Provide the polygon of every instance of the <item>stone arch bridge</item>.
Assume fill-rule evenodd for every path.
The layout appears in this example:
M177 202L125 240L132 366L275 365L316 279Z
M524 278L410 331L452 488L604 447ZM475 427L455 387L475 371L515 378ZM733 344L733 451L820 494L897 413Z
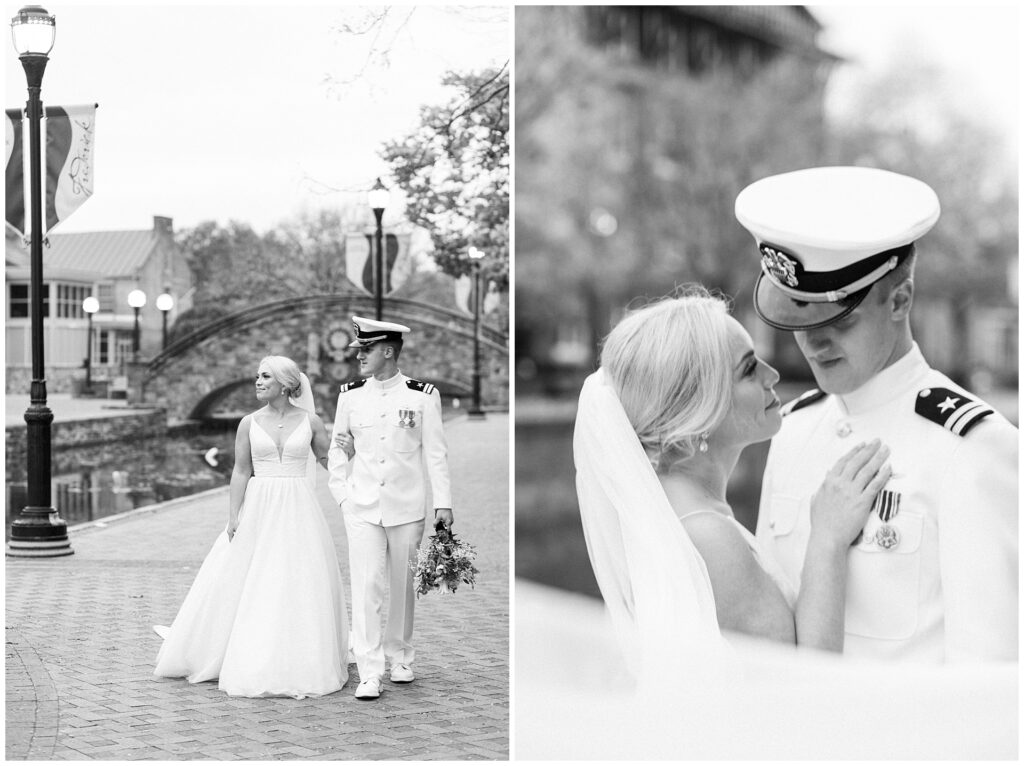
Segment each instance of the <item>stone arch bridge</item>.
M346 348L353 335L351 315L374 317L374 299L361 293L336 293L273 301L220 318L179 339L138 370L140 400L167 408L169 418L203 420L228 404L239 402L246 412L257 407L251 390L260 358L270 353L292 357L310 378L318 411L329 421L334 417L339 384L360 377L353 349ZM456 397L469 407L474 363L473 320L460 312L408 299L385 298L384 318L413 328L401 353L400 368L409 376L435 383L448 405ZM508 406L508 338L503 333L481 321L480 345L481 397L484 406Z

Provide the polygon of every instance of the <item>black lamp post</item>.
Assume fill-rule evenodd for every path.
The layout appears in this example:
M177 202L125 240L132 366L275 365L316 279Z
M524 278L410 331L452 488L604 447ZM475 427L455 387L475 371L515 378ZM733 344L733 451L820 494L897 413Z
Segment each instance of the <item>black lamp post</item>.
M99 302L94 296L89 296L84 299L82 308L88 319L87 342L86 371L85 387L87 392L91 393L92 389L91 384L91 362L93 339L93 314L99 310Z
M470 247L468 253L472 260L474 305L473 307L474 323L473 385L471 406L467 413L470 418L484 418L485 414L481 407L480 333L482 301L481 290L480 267L484 252L474 247Z
M382 318L382 313L384 285L384 270L383 247L382 217L390 196L387 189L378 177L375 184L368 193L368 201L376 219L375 248L373 265L376 315L375 317L379 322Z
M166 349L167 345L167 339L168 335L167 330L168 314L173 307L174 303L173 298L165 287L165 292L158 296L156 300L156 308L162 312L162 349Z
M27 119L29 125L30 195L30 322L32 361L30 404L26 411L27 504L12 523L7 555L17 557L52 557L72 554L66 524L51 503L51 426L54 413L48 408L45 373L42 298L43 272L42 246L43 230L40 141L42 112L40 95L42 79L55 36L55 20L42 6L24 6L11 20L13 42L25 72L28 86Z
M140 338L140 309L145 306L147 300L146 295L141 289L136 289L129 292L127 300L129 305L134 311L133 342L133 363L139 362Z

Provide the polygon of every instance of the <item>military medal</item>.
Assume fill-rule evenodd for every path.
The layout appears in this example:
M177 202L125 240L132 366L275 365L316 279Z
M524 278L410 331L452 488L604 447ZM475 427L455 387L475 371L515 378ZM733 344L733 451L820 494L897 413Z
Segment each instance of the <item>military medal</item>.
M897 547L900 541L900 536L898 530L893 526L888 524L884 524L875 532L874 540L882 549L890 550Z
M901 497L899 493L889 490L883 490L877 495L872 509L883 523L875 532L872 540L885 550L891 550L899 546L900 540L899 530L888 522L899 513Z
M406 409L398 409L399 419L398 427L405 428L415 428L416 424L414 419L415 411Z

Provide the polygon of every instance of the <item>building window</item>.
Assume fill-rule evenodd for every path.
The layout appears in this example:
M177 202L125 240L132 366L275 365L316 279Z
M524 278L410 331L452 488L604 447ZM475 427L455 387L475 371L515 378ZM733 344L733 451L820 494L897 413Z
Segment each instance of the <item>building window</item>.
M101 329L98 334L95 358L97 366L110 366L119 367L131 358L133 341L130 333L119 333L115 330Z
M85 313L82 307L83 300L92 292L89 286L81 285L57 284L57 318L65 318L80 319L85 318Z
M98 334L98 344L96 358L97 365L106 365L110 364L111 337L114 332L107 330L100 330Z
M97 287L97 298L100 306L99 310L103 312L115 312L114 287L113 283L100 283Z
M16 284L9 284L9 297L8 304L9 318L30 318L30 310L29 284ZM43 317L49 317L49 284L45 283L42 286L42 311Z

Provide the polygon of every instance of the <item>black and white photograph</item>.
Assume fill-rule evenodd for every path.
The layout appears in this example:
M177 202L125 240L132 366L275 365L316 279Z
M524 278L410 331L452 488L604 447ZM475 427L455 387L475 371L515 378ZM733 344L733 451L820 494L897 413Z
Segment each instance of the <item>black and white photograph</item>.
M203 4L179 3L5 5L11 27L6 56L6 566L5 760L12 761L240 760L505 761L510 758L510 299L510 147L512 7L505 5Z
M515 8L514 270L515 462L514 752L518 760L761 759L1015 759L1018 755L1018 10L1009 6L518 6Z
M5 63L5 761L306 761L413 762L1018 760L1020 754L1019 641L1019 140L1021 16L1016 4L624 5L493 2L76 2L8 5Z

